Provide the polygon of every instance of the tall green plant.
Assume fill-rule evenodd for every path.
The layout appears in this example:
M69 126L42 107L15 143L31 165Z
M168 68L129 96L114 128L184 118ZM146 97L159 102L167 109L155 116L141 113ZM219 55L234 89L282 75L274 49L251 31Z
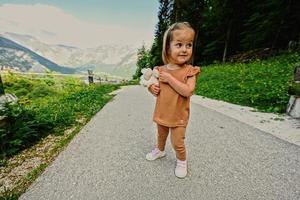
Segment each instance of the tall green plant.
M158 17L158 22L156 26L155 33L155 38L150 51L151 57L151 61L154 66L161 65L163 64L162 55L161 56L163 41L163 37L164 33L173 21L172 20L172 16L174 0L159 0L160 8L159 6Z
M141 70L144 68L153 68L151 57L150 50L147 50L144 44L139 50L138 48L138 54L137 52L138 57L137 62L137 68L135 74L133 75L133 79L137 79L142 75Z

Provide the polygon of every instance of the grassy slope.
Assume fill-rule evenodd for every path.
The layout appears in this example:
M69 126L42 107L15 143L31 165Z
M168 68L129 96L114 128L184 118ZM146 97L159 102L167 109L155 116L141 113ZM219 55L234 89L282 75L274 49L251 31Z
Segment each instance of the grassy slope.
M287 54L260 61L259 60L249 63L221 64L216 64L202 67L202 73L198 79L195 92L196 94L236 104L248 106L256 108L261 111L283 113L285 111L289 98L288 89L291 84L295 64L300 62L300 57L299 53L294 53L292 54Z
M8 157L17 153L21 150L26 148L34 144L42 138L46 136L51 132L57 134L77 123L78 120L88 120L104 106L112 97L108 94L120 86L114 85L93 85L89 86L82 83L80 80L72 78L57 78L50 75L40 79L36 79L37 77L26 78L13 75L4 78L4 84L6 92L16 94L19 98L18 104L10 105L3 115L7 116L6 121L8 122L6 126L0 128L0 135L1 139L0 146L0 159Z

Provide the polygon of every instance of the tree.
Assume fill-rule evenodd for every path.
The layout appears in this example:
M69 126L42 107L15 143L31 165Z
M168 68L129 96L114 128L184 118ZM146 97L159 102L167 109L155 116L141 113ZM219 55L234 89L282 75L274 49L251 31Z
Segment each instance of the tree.
M142 75L141 70L144 68L151 68L152 66L150 50L147 50L145 46L146 45L141 45L143 46L139 49L138 50L138 54L137 52L138 57L137 64L137 68L135 74L133 75L133 79L137 79Z
M192 59L192 63L199 63L200 59L201 58L199 49L200 45L200 41L199 37L200 29L202 22L202 16L203 12L206 2L205 0L175 0L173 3L173 8L170 16L171 22L172 23L178 22L182 22L184 21L189 22L194 29L195 31L195 41L194 43L195 45L193 49L194 53L194 57Z
M300 16L299 12L300 8L300 4L299 0L288 0L287 2L285 1L281 1L280 6L282 9L281 15L279 16L280 18L280 24L278 28L274 39L272 45L271 49L278 48L286 48L288 42L292 40L296 41L300 40L300 30L299 26L300 22Z
M171 23L182 21L187 21L192 25L196 32L195 39L193 64L197 65L204 64L208 64L216 60L226 62L230 56L247 51L259 48L271 48L275 50L286 49L290 41L300 42L300 16L299 12L300 8L300 0L251 0L253 1L245 0L159 0L160 6L158 14L158 22L155 33L155 39L150 51L153 65L159 65L163 63L161 57L163 34Z
M241 39L244 50L249 50L259 48L264 48L268 47L273 49L273 50L286 48L290 40L294 40L298 41L299 37L300 27L299 29L300 17L299 13L300 7L300 2L297 0L266 0L263 4L258 0L254 0L249 3L249 8L251 14L245 22L242 41Z
M247 0L207 0L205 6L203 16L203 22L201 27L205 43L206 44L202 46L203 50L203 57L210 61L215 60L221 60L224 62L226 61L227 57L235 53L240 50L240 33L242 29L244 20L247 16L248 13L247 8Z
M164 33L170 25L171 23L172 8L174 0L159 0L160 5L158 15L158 24L156 25L155 36L154 42L151 48L150 52L152 56L151 60L154 66L161 65L163 64L161 53L162 52L163 38Z

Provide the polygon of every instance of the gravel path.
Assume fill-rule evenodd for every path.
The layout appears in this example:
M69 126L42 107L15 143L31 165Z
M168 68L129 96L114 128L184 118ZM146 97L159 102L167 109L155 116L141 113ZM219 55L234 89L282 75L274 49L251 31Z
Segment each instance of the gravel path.
M145 155L153 146L155 139L155 124L151 121L154 104L154 98L143 88L139 86L130 86L122 89L115 98L102 109L81 131L68 146L34 183L20 199L36 200L99 199L111 200L116 199L128 200L137 199L185 199L189 200L230 199L267 199L300 199L300 147L261 131L241 122L195 103L190 106L192 111L186 139L189 162L189 173L185 179L179 179L174 176L175 158L169 139L167 145L167 157L151 162L145 160Z

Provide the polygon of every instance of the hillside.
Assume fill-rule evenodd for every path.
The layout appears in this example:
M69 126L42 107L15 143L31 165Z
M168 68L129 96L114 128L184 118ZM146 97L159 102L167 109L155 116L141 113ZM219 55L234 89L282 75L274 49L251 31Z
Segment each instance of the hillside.
M41 56L27 48L13 41L0 36L0 66L10 68L14 68L19 70L23 72L29 71L40 72L44 72L48 70L63 73L73 73L76 71L73 69L69 68L60 66L57 64Z
M300 53L287 53L285 54L264 60L258 60L247 63L238 63L216 64L205 66L202 67L202 73L198 79L195 93L207 97L241 105L253 107L262 111L271 112L284 113L287 106L289 98L288 90L292 82L295 64L300 62Z
M136 69L137 52L137 48L133 46L123 45L102 45L94 48L90 48L84 49L72 46L68 46L60 44L54 45L47 44L37 39L32 36L6 32L2 34L4 37L14 41L20 44L46 58L53 61L59 65L63 66L67 66L71 68L75 69L79 72L84 72L85 74L88 68L100 73L103 72L113 75L119 76L130 79L134 73Z

